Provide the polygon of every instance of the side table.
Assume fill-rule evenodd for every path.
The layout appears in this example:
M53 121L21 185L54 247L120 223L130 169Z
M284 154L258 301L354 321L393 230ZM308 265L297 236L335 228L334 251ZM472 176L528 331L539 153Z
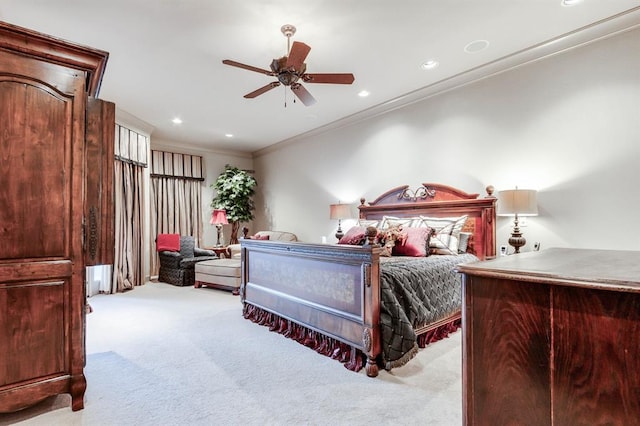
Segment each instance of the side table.
M220 258L225 258L229 259L231 258L231 254L230 250L228 246L221 246L219 247L216 246L212 247L204 247L206 250L210 250L215 252Z

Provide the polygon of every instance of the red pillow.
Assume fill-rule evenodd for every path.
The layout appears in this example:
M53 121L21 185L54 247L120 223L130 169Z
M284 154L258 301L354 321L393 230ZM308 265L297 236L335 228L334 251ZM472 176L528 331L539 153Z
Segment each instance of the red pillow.
M350 228L343 236L338 242L338 244L359 245L363 244L365 238L366 228L361 226L356 225Z
M157 251L180 251L180 234L158 234L156 241L156 245Z
M400 241L393 247L393 255L402 256L422 257L426 257L429 252L428 250L429 240L431 233L431 229L427 227L420 227L416 228L412 227L407 227L402 230L405 237L400 243Z

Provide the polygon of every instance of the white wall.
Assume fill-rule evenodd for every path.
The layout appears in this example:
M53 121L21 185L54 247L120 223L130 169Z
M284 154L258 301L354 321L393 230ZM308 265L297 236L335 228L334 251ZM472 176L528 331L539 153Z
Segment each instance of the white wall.
M485 185L494 185L496 189L529 188L538 190L539 217L528 218L522 232L529 242L522 250L529 251L535 241L540 241L543 249L553 246L640 250L640 235L628 218L640 210L640 60L640 30L634 30L534 62L359 123L303 139L260 154L254 161L259 186L258 213L254 227L293 231L304 241L320 242L322 235L333 243L336 224L328 219L329 204L339 201L357 203L361 195L371 200L392 187L407 184L414 188L425 182L440 182L471 192L484 193ZM506 244L512 226L512 219L498 218L497 245ZM347 221L342 228L347 229L353 221Z
M151 149L185 154L198 155L203 156L204 170L204 176L205 180L201 183L202 191L203 244L200 246L212 246L216 244L217 236L216 230L214 226L209 224L212 209L210 204L214 196L214 191L211 185L217 178L224 169L225 165L228 164L244 169L253 170L253 160L249 154L233 153L229 152L200 150L183 146L178 142L167 141L151 137ZM223 228L224 239L228 242L231 232L231 225L224 225Z

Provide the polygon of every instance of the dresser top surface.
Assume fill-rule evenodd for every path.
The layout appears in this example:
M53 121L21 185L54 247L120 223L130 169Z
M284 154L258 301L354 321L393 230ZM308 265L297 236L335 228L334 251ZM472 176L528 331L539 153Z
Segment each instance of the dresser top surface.
M530 252L496 258L491 260L462 265L458 266L458 271L467 275L509 279L550 284L567 285L589 287L621 291L640 292L640 251L597 250L592 249L551 248L538 252Z

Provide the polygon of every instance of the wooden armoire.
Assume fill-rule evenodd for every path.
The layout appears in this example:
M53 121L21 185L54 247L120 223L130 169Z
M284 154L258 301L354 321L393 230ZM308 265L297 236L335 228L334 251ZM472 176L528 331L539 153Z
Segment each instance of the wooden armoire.
M113 177L113 145L115 126L115 104L96 99L108 57L107 52L81 46L0 21L0 412L15 411L34 404L50 396L65 393L71 394L72 410L83 409L86 384L84 373L85 359L85 265L113 263L113 208L111 192Z

